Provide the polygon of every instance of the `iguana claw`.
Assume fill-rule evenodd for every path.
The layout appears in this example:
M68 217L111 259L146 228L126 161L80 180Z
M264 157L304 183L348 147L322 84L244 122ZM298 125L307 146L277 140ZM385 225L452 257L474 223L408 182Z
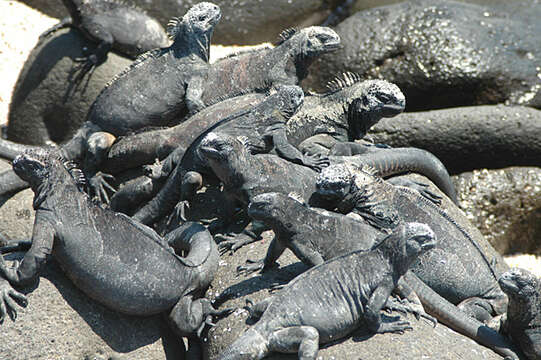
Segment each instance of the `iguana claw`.
M219 234L215 235L215 239L220 241L218 244L218 248L220 252L220 255L223 255L230 250L231 254L232 254L239 249L244 246L262 239L263 238L248 230L244 230L238 234Z
M102 203L109 204L109 196L107 192L108 190L114 194L117 190L109 184L106 179L113 180L115 179L113 175L107 174L100 171L93 176L89 181L90 190L95 197Z
M17 316L17 307L19 306L26 307L28 303L26 296L20 293L13 289L11 285L7 280L0 278L0 324L2 324L5 318L6 313L14 322Z

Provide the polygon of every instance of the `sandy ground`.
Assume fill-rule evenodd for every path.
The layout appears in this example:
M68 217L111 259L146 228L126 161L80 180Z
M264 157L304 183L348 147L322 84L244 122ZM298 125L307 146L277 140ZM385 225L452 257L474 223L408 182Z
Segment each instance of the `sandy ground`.
M59 20L47 16L19 2L10 0L0 0L0 46L0 77L1 81L0 88L0 125L6 122L11 94L19 73L27 56L36 43L39 35ZM506 257L506 261L512 266L519 266L531 271L541 277L541 258L533 255L515 255ZM240 49L236 47L213 46L211 52L211 61L224 56ZM266 46L266 43L259 46Z

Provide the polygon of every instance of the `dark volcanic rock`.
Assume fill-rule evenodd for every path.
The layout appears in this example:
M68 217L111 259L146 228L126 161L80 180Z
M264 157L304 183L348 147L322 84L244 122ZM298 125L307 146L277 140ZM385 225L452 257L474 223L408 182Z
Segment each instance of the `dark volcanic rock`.
M539 240L541 236L541 169L537 167L512 167L498 170L478 170L461 174L452 178L456 188L460 206L470 219L499 253L504 254L520 253L541 254L541 244Z
M394 147L405 147L409 146L423 148L433 153L445 164L451 174L483 168L499 168L518 165L527 166L541 166L541 111L529 107L496 105L457 108L411 113L403 113L392 119L382 119L370 132L375 142L387 144Z
M296 26L301 27L318 24L329 15L330 11L341 0L305 0L301 1L281 0L266 1L260 0L213 0L212 2L220 6L223 14L221 22L216 28L213 37L213 43L220 44L256 44L276 40L279 33L286 28ZM171 0L134 0L133 3L146 11L164 26L171 18L184 15L189 8L202 1L198 0L187 0L183 1ZM68 14L61 1L21 0L25 3L51 16L62 18Z
M71 79L76 75L75 71L78 64L73 59L83 57L83 46L92 50L96 44L86 39L77 29L62 29L49 36L35 47L30 54L20 74L14 89L9 111L7 135L10 140L30 144L42 144L46 141L62 142L70 139L72 134L76 131L85 119L89 107L107 82L132 62L128 59L110 52L106 61L95 69L91 76L87 74L78 88L74 87Z
M343 49L321 57L315 61L305 85L319 89L336 74L345 71L356 72L367 78L382 78L397 84L406 95L408 111L480 104L510 103L541 107L541 69L540 65L541 51L538 45L541 40L541 23L536 16L541 14L541 5L534 2L524 4L522 8L507 8L488 7L449 1L417 0L359 12L339 24L336 29L342 40Z
M434 358L451 360L456 359L502 359L499 355L440 324L435 328L424 320L418 321L412 316L408 316L413 329L402 335L395 334L371 335L361 330L333 344L325 345L318 355L318 359L351 359L368 358L375 360L392 359L411 359ZM215 296L225 291L231 298L219 308L232 307L240 308L226 318L221 320L206 334L205 353L204 358L214 360L224 348L236 339L252 322L247 323L248 313L243 308L246 298L257 302L271 295L268 290L272 283L288 281L307 268L288 250L279 258L280 268L263 274L254 274L247 277L242 276L236 277L236 266L244 265L246 258L257 259L264 257L271 238L271 231L263 235L263 240L242 248L233 255L224 255L210 291ZM297 355L272 354L268 359L298 359ZM415 174L410 179L426 181L426 179ZM433 186L431 190L439 191Z

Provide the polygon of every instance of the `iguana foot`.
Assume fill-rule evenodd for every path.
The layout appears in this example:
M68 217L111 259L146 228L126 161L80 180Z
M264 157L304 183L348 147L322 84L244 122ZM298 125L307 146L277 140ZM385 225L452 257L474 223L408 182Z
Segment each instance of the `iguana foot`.
M323 156L319 154L313 154L315 155L308 154L304 154L303 157L303 165L309 167L315 171L320 173L322 169L330 165L330 161L328 157Z
M264 268L264 259L256 260L247 259L246 261L246 265L237 267L237 276L243 274L246 276L250 274L259 270L263 270Z
M401 312L405 314L410 313L414 315L418 321L421 317L432 323L435 328L438 322L437 319L426 313L422 305L410 302L406 299L399 300L391 296L388 299L385 305L385 309L397 311Z
M168 176L170 174L164 175L163 172L163 163L157 158L156 158L154 163L149 165L143 165L144 174L150 178L155 180L159 180L163 178L164 176Z
M109 174L103 173L100 171L93 176L89 181L90 190L93 197L97 198L97 200L101 203L109 204L109 199L108 190L113 194L117 191L114 187L109 184L107 180L114 181L114 176Z
M219 234L215 235L215 239L219 240L218 247L221 256L229 251L232 254L239 249L244 246L262 239L262 237L248 230L244 230L238 234Z
M20 242L12 243L7 243L9 244L1 247L0 248L0 254L5 254L14 252L27 251L29 250L33 242L29 241L18 241Z
M26 296L13 289L11 285L7 280L0 278L0 324L2 324L5 318L6 313L14 322L17 316L17 310L18 306L26 307L28 303Z
M183 200L178 202L173 211L168 218L167 222L167 226L169 227L175 223L177 227L178 226L188 221L186 215L190 208L190 204L188 200Z
M402 186L407 187L420 193L424 197L431 201L437 205L441 205L442 197L435 193L431 191L428 185L424 183L408 179L409 178L393 178L388 181L394 185Z
M395 320L397 321L389 322L382 322L376 332L377 333L395 333L402 334L407 330L413 330L413 328L408 321L407 321Z

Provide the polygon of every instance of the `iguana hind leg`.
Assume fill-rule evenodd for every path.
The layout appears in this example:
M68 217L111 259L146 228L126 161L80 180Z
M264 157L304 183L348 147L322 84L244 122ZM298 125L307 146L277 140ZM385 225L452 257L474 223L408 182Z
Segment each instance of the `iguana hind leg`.
M194 299L190 296L185 296L175 305L168 316L168 320L174 330L178 335L190 337L196 335L194 334L200 335L205 325L214 326L212 322L212 316L225 316L231 313L234 309L228 308L221 310L216 310L206 298Z
M316 359L319 348L319 334L316 328L309 326L295 326L278 330L272 333L269 340L269 350L282 353L293 353L297 352L300 360L312 360Z

